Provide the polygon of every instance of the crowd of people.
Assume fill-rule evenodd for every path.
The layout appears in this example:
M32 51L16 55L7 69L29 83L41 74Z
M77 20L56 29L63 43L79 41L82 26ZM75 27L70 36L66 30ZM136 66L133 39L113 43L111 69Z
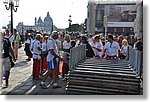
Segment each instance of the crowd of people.
M138 50L143 51L143 44L140 37L135 40L132 39L127 36L125 36L121 35L117 37L118 36L109 35L108 33L107 40L106 42L105 39L99 35L89 35L85 34L83 35L70 33L63 33L55 31L53 31L50 37L48 34L41 33L39 32L34 36L30 33L26 34L24 45L25 45L24 50L27 56L27 61L31 61L32 58L33 60L32 75L33 80L42 80L40 84L42 88L47 88L47 86L45 83L46 80L49 76L53 81L53 88L58 88L62 87L58 85L58 78L63 78L61 79L66 80L65 73L66 75L69 69L69 57L70 49L81 45L84 44L86 45L86 57L88 58L95 57L99 58L116 59L125 59L128 53L128 46L132 46L133 48ZM8 81L11 67L8 63L12 64L10 63L18 59L18 50L20 46L21 37L20 36L16 29L14 29L14 35L11 35L7 29L3 36L3 59L4 57L3 63L6 73L5 79L6 81L6 87L8 87ZM41 75L45 77L41 79Z

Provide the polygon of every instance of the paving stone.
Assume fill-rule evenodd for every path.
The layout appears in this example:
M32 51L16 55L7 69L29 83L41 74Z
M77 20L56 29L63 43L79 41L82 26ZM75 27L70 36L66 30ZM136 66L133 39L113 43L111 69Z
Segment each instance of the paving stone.
M11 72L9 82L10 80L9 84L10 84L8 88L4 89L1 89L1 93L0 94L7 95L50 95L55 94L53 95L59 94L63 94L65 91L66 82L64 81L59 80L58 82L59 82L62 87L63 85L63 87L58 89L54 89L51 87L50 87L47 89L42 89L40 85L41 80L33 80L32 77L32 67L33 67L32 65L33 61L27 62L24 60L28 57L26 57L23 49L25 48L21 47L23 48L19 49L19 57L16 63L18 63L15 67L11 69ZM47 79L46 82L46 84L49 84L51 80Z
M25 93L26 90L21 90L17 89L17 90L9 92L9 93L6 94L8 95L23 95L21 94Z
M33 86L31 85L25 85L19 88L21 90L28 90Z

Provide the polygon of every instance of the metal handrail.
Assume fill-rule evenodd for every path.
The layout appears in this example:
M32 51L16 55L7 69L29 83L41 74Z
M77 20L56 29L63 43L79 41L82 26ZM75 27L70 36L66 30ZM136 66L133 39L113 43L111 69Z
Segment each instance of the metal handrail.
M138 50L131 48L133 47L128 47L128 54L127 59L129 62L129 63L137 74L138 76L141 75L142 71L142 67L143 61L142 62L143 58L142 60L143 55L142 57L142 52Z
M70 61L69 66L69 70L74 70L76 65L80 62L84 60L86 57L86 45L83 44L83 45L78 46L71 49L70 50L70 59L69 63Z

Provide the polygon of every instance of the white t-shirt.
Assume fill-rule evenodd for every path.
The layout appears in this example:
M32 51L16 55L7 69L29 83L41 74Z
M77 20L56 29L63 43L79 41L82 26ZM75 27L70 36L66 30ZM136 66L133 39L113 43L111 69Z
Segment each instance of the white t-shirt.
M30 44L30 50L31 48L31 47L33 40L31 39L27 39L25 42L25 44Z
M24 42L26 43L31 45L31 44L33 40L32 39L28 39Z
M122 55L127 56L128 48L128 46L124 46L124 44L121 48L121 54L124 54Z
M76 43L75 47L76 47L80 45L82 45L82 44L79 39Z
M99 49L103 50L101 49L103 49L103 45L101 41L93 43L91 43L91 46L97 48L97 49L92 48L94 49L93 50L96 56L100 56L104 54L102 53L104 52L96 50Z
M42 44L42 51L44 51L48 50L47 47L47 42L45 40Z
M10 42L13 42L14 38L13 34L12 36L11 34L9 37Z
M48 40L47 45L48 50L49 50L53 49L55 53L59 54L58 53L58 49L56 43L56 41L55 40L51 38L52 39ZM50 50L47 56L47 62L52 61L55 56L50 53Z
M61 49L61 41L57 39L56 42L56 44L59 50Z
M108 42L107 42L105 46L106 50L106 55L110 56L114 56L118 54L118 50L120 50L120 47L118 42L113 41L112 43Z
M99 55L99 56L102 55L102 51L100 51L96 50L99 49L103 49L103 46L101 42L95 42L95 45L94 43L91 45L94 45L92 46L98 49L95 49L93 47L94 52L96 56Z
M64 41L63 44L63 49L69 49L71 46L70 41L69 43L66 41Z
M92 38L88 38L88 41L90 45L93 43L93 39Z
M41 53L41 51L37 48L40 47L41 47L40 41L36 40L35 39L32 43L33 53L33 58L36 59L38 58L38 60Z

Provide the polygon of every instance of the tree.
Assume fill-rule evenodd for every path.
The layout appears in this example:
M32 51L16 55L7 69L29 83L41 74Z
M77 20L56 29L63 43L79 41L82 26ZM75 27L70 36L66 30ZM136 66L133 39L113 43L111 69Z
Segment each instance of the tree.
M82 25L76 24L72 24L69 29L69 27L68 26L67 31L72 32L77 32L77 31L81 32L83 29L83 25L81 24Z

